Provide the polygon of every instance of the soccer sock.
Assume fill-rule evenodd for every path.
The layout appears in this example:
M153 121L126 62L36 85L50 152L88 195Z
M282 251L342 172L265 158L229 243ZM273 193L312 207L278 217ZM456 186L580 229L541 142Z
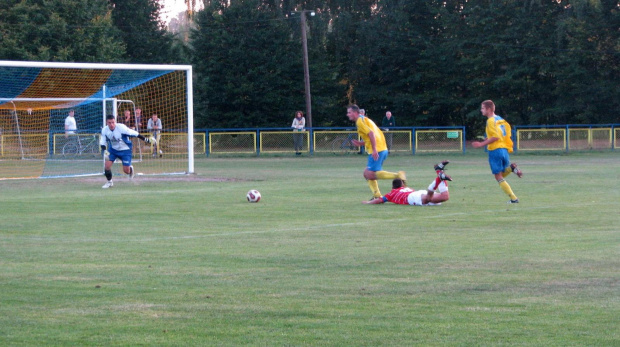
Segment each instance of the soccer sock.
M506 177L512 173L512 170L510 166L508 166L504 171L503 173L502 171L502 177Z
M446 181L440 181L442 182L438 185L438 189L440 193L444 193L444 192L448 191L448 182Z
M435 191L440 184L441 183L441 179L438 177L436 177L430 184L428 187L428 190L431 191Z
M110 170L106 170L105 169L104 174L108 181L111 181L112 179L112 171Z
M511 200L513 200L517 199L516 195L513 192L510 186L506 181L502 179L502 180L497 182L499 183L501 189L509 196Z
M385 171L378 171L374 174L376 174L377 179L394 179L399 178L399 177L398 173L394 173Z
M378 184L377 180L369 180L367 181L371 191L372 191L373 195L373 197L381 197L381 195Z

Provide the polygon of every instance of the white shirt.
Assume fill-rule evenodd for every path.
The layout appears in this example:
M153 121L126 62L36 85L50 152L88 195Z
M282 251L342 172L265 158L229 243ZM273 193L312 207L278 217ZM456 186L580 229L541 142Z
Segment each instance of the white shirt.
M305 126L305 118L303 117L302 116L299 120L296 116L294 119L291 127L298 131L303 131Z
M154 125L153 119L149 119L147 125L147 130L151 131L155 133L156 133L160 132L162 128L162 124L161 119L158 118L155 124ZM157 129L153 129L156 125Z
M77 126L76 122L75 117L69 116L67 116L65 120L65 130L67 134L75 134L76 129L77 131Z
M109 148L116 151L131 150L132 148L132 143L129 137L136 137L140 134L138 132L127 127L126 125L117 123L115 128L112 132L107 125L102 130L100 140L100 145L105 145Z

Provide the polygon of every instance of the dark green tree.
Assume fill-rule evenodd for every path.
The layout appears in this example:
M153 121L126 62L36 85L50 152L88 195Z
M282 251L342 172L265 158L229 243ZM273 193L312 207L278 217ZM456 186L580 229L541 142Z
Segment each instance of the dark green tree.
M563 14L559 19L557 32L559 52L553 72L558 77L554 92L556 101L549 118L552 123L617 123L620 112L620 59L620 11L617 1L604 0L596 1L573 0L570 7L564 9Z
M120 32L114 27L111 17L111 9L105 0L51 0L47 1L25 0L7 0L0 3L0 59L11 60L97 62L120 62L126 50L119 36Z
M165 25L160 18L160 14L161 6L157 0L111 0L114 9L112 13L112 18L115 25L121 32L122 40L126 47L126 56L128 62L137 63L173 63L177 62L176 56L173 50L173 35L165 30Z
M420 64L424 62L424 52L428 50L429 41L434 36L433 29L434 19L426 1L414 1L392 0L382 2L375 15L358 25L358 37L351 59L351 74L353 82L355 102L366 109L371 118L380 121L387 110L398 116L398 125L422 125L421 113L425 110L422 103L424 91L422 79L424 72Z
M479 112L480 101L491 98L498 104L498 112L515 124L554 124L615 122L620 111L617 97L619 90L618 78L619 14L616 0L575 0L562 2L539 0L497 2L489 0L406 1L402 0L368 1L313 1L265 0L257 3L255 10L276 12L285 17L292 11L315 10L317 17L308 17L309 47L314 126L350 125L344 116L344 106L352 101L367 109L377 121L388 108L399 117L399 125L422 125L427 126L466 125L471 136L482 130L484 121ZM299 23L295 16L289 16L289 23L294 42L299 40ZM295 86L298 109L303 109L302 77Z
M291 31L285 17L279 12L262 5L256 0L236 0L229 6L227 1L211 2L211 6L197 14L197 28L192 32L191 43L194 50L194 59L196 76L196 127L251 127L276 126L289 127L295 110L303 109L303 96L304 88L301 50L299 41L292 38Z

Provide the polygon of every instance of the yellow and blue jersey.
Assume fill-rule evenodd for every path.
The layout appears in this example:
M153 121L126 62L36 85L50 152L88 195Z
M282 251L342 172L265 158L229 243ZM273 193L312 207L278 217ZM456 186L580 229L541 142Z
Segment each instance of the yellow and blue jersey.
M501 117L497 115L492 116L487 119L486 128L486 134L487 138L496 137L498 140L488 145L487 148L490 151L501 148L505 148L509 153L513 153L513 142L511 139L511 128L510 124Z
M387 146L383 132L382 132L372 120L364 116L360 116L356 121L356 125L358 133L365 144L365 148L367 153L372 153L372 145L369 138L368 133L373 132L375 136L376 146L376 152L387 151Z

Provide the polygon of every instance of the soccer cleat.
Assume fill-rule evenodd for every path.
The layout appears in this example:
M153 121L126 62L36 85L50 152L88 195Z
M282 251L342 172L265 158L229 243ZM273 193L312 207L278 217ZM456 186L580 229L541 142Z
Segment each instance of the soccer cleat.
M519 203L519 199L513 199L515 200L510 200L506 203L511 204Z
M113 182L111 181L109 181L103 185L102 188L105 189L112 187L113 187Z
M133 165L130 166L130 171L129 178L132 179L135 177L135 173Z
M398 171L398 178L402 180L404 186L406 187L407 185L407 180L406 175L404 171Z
M438 164L435 164L434 168L436 171L440 171L444 170L446 165L449 163L449 160L445 160Z
M375 200L384 198L382 196L378 197L372 196L374 197L372 197L367 201L371 201Z
M161 150L159 150L159 157L162 158L163 156L163 151Z
M513 173L514 173L520 178L521 178L523 174L521 170L518 168L516 163L512 163L511 165L510 163L510 167Z
M439 172L441 173L438 173L438 177L443 181L452 181L452 178L448 175L443 172Z

